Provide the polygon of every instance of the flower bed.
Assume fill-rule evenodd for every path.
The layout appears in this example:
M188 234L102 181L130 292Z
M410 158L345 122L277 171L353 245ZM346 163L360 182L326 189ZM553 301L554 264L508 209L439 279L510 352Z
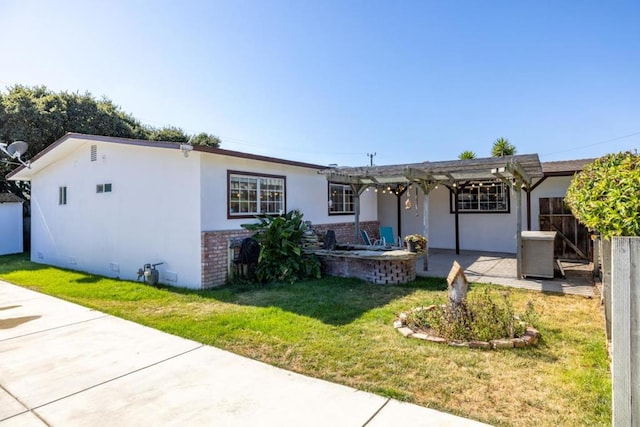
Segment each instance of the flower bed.
M409 337L442 344L446 344L455 347L478 348L478 349L491 350L514 348L520 348L535 345L539 341L540 333L534 327L526 326L524 334L520 337L496 339L487 341L473 340L467 341L453 340L449 340L428 332L430 331L415 330L408 326L406 321L409 314L402 312L394 322L394 327L405 337ZM419 310L428 310L436 306L429 306L431 307L416 309Z

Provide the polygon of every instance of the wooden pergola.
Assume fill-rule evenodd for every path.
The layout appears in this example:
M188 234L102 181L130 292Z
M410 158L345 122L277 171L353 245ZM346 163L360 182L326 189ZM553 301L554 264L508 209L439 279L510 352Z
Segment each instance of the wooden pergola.
M459 190L470 183L497 180L507 183L513 188L516 194L517 242L517 279L521 278L522 264L521 243L522 217L521 206L523 189L528 192L532 186L532 180L543 178L542 168L537 154L530 154L463 160L415 163L396 165L353 167L337 167L318 171L326 176L329 182L349 185L353 191L355 218L355 237L357 242L360 232L359 222L360 208L360 196L369 187L387 186L400 195L412 185L418 186L425 195L423 207L423 234L428 236L428 193L438 185L444 185L454 193L456 201ZM455 203L455 232L456 254L459 254L459 220L458 203Z

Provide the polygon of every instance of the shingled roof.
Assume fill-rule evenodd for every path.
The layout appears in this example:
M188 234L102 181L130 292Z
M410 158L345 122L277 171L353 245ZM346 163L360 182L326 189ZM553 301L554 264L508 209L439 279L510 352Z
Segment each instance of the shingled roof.
M592 159L588 159L568 160L560 161L542 162L541 164L543 173L546 176L572 175L582 170L585 165L592 163L596 159L590 158Z

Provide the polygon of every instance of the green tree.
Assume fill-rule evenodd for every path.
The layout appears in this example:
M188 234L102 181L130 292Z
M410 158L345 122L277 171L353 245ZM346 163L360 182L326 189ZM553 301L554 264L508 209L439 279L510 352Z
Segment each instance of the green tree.
M43 86L32 86L15 85L9 88L6 93L0 92L0 142L9 143L18 140L27 141L30 147L24 159L32 157L68 132L74 132L97 135L174 142L187 142L190 137L179 128L170 126L158 129L144 125L131 115L123 111L108 98L96 99L89 93L54 92ZM28 200L29 185L25 183L18 183L7 181L5 176L16 166L8 163L6 156L0 155L0 192L11 192ZM208 141L210 145L219 140L211 135L201 134L196 136L202 141Z
M173 126L166 126L161 128L149 128L149 134L147 139L154 141L163 141L168 142L187 143L190 137L180 128Z
M491 153L492 157L497 157L514 155L516 152L516 148L513 144L509 143L508 139L500 137L494 142L492 148Z
M469 150L465 150L458 155L458 159L461 160L475 159L477 157L475 152Z
M574 177L566 193L565 200L576 218L588 228L599 231L606 238L617 236L640 236L640 156L636 153L622 152L615 154L609 154L584 167L582 171Z
M216 147L216 148L220 146L221 142L219 138L213 135L202 132L192 137L190 141L191 145L199 145L203 146Z

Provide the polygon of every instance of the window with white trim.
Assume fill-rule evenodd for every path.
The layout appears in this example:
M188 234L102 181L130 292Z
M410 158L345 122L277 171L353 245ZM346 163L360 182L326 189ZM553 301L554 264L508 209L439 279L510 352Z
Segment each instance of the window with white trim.
M284 213L286 209L285 205L286 195L286 177L273 175L261 175L249 173L232 171L228 171L228 217L250 217L256 215L280 215Z
M496 182L478 181L476 182L470 182L459 187L458 192L458 209L459 213L510 213L509 192L509 186L503 182ZM451 195L451 213L455 212L455 208L453 204L453 199L455 198L455 194L452 190Z
M65 186L60 186L59 189L59 205L66 205L67 203L67 187Z
M350 185L329 183L329 187L328 210L330 215L348 214L352 214L355 212L354 207L354 199L353 190Z

